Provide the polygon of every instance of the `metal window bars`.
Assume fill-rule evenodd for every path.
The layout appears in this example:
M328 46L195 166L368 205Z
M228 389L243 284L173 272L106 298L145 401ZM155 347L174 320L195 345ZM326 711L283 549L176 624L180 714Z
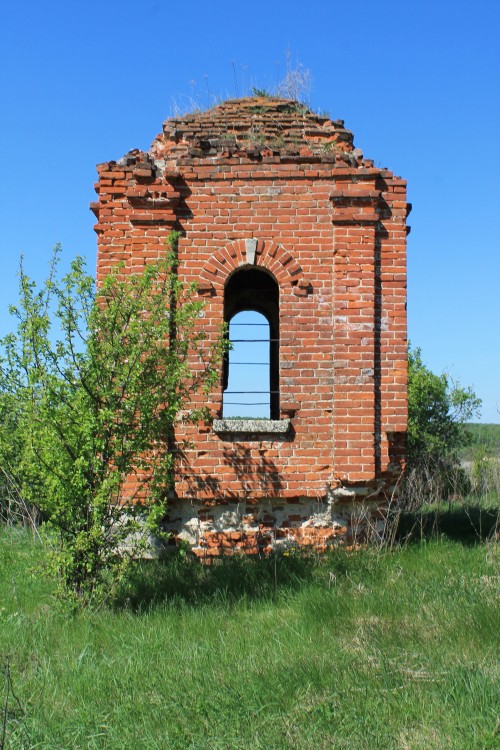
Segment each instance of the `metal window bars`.
M227 407L265 407L270 408L271 396L280 392L269 388L264 390L257 385L257 389L246 388L242 390L234 387L225 389L223 396L223 408L225 413ZM266 361L254 360L249 357L238 361L229 360L229 366L230 378L240 384L242 380L244 385L246 384L244 375L234 376L234 367L271 368L270 354L268 350L268 357ZM267 344L269 348L272 343L277 343L280 339L260 336L255 337L245 336L243 331L243 336L239 338L230 338L230 344L243 344L248 346L254 344ZM269 323L230 323L231 329L236 328L269 328ZM263 396L261 400L254 400L251 396ZM259 375L245 379L250 381L256 378L260 379ZM248 354L248 350L239 354ZM266 377L263 371L261 377ZM238 396L245 397L240 400ZM231 413L236 410L230 409Z

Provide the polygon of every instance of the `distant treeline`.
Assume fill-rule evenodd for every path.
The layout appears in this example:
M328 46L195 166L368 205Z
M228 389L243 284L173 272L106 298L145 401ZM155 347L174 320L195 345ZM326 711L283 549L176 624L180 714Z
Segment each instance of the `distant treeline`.
M459 455L462 460L473 460L475 456L478 446L486 449L489 453L500 457L500 424L469 423L465 425L466 430L471 434L471 441L470 445L460 448Z

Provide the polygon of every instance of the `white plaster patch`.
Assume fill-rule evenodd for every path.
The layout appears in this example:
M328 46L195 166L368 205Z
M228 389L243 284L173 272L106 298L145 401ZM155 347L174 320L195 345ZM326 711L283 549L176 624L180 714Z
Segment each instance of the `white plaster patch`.
M202 502L177 500L171 507L171 521L165 524L165 530L171 531L194 547L198 546L206 533L213 532L231 532L254 533L259 531L259 523L264 522L269 530L268 523L277 530L290 529L288 536L273 536L273 532L269 529L271 547L278 548L292 546L299 544L293 533L293 528L329 528L334 530L349 529L351 535L356 535L364 530L379 534L383 529L384 521L378 518L372 518L372 512L380 506L376 501L365 500L360 501L360 488L337 488L328 492L327 497L323 500L304 498L291 503L275 498L262 499L258 506L247 506L244 500L216 506L205 506ZM336 545L343 535L342 533L326 543ZM290 521L292 515L295 519Z
M328 498L334 502L338 500L353 500L356 495L356 491L353 489L343 487L339 487L334 489L330 489L328 492Z
M238 510L231 511L223 510L218 517L214 519L213 528L219 531L233 531L241 528L242 521L241 516Z

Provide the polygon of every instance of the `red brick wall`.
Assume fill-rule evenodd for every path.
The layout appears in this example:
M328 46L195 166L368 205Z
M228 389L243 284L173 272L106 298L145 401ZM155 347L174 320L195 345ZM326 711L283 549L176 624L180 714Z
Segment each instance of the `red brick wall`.
M92 206L98 217L98 282L119 259L133 273L164 252L165 237L172 228L181 229L179 274L186 281L196 280L206 301L202 326L211 338L216 336L223 318L224 283L233 270L246 262L245 239L258 239L255 263L273 273L280 288L280 398L283 418L291 416L291 429L286 436L216 434L210 426L187 427L177 437L190 439L194 446L181 452L176 477L176 499L172 501L168 524L191 540L199 554L218 554L221 549L239 547L255 551L291 540L323 546L354 532L353 513L363 527L380 528L378 505L391 490L404 458L406 422L406 182L358 157L347 163L342 154L318 156L306 147L293 156L265 149L235 155L219 153L212 157L183 155L174 161L134 151L120 162L99 165L98 202ZM214 417L221 417L222 388L213 392L210 403ZM360 514L358 498L369 498Z

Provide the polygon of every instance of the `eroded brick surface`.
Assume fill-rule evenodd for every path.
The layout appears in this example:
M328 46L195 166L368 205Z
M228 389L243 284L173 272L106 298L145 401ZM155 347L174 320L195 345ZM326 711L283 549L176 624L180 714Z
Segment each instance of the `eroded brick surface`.
M406 317L406 182L364 158L343 122L320 117L291 101L258 97L227 102L208 112L167 120L148 153L134 150L118 161L98 165L97 200L91 207L97 218L99 282L118 261L124 261L126 273L139 272L146 263L163 256L168 231L181 230L179 274L186 281L195 281L206 302L202 324L209 338L216 338L223 316L224 283L233 271L250 263L270 271L280 286L280 418L292 420L287 434L226 434L202 425L179 428L178 440L188 439L193 446L178 453L175 490L167 525L190 542L199 555L215 555L230 550L257 552L293 542L321 548L381 528L380 506L392 491L404 463L407 410ZM210 395L212 417L221 418L222 385Z

